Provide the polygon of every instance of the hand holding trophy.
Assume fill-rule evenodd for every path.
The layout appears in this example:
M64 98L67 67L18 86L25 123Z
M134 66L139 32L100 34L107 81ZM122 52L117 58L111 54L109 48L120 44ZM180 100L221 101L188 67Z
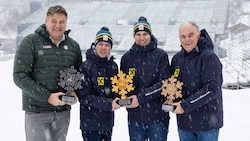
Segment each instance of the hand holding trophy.
M112 89L111 91L119 94L120 96L121 94L121 100L118 100L118 104L122 106L125 105L127 105L131 104L131 99L127 99L126 94L131 91L134 90L133 83L132 85L133 80L131 79L134 77L127 75L121 71L116 75L117 76L111 77L112 85Z
M65 102L67 102L74 103L75 101L75 97L70 95L72 94L71 93L75 90L80 89L82 88L81 84L82 76L74 67L75 66L71 66L70 68L64 70L60 70L60 82L59 80L58 85L65 89L66 91L66 92L65 96L62 96L61 100Z
M175 110L175 106L170 105L172 104L174 100L178 98L182 98L182 90L181 92L182 88L183 82L177 81L177 79L172 75L171 77L167 79L162 81L163 85L162 84L162 89L161 96L162 94L165 98L166 97L167 104L171 104L169 105L167 105L163 104L162 106L162 110L170 111L174 111Z

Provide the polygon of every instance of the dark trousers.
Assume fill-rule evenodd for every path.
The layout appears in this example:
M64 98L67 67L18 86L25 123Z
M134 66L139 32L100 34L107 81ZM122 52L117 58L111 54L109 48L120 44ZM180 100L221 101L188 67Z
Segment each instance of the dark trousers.
M132 123L130 121L128 125L129 129L130 141L165 141L167 140L167 136L168 132L169 121L164 121L157 123L146 124L136 123Z
M178 131L179 136L180 140L181 141L218 141L219 131L219 129L215 129L206 131L186 131L179 128Z
M103 131L86 131L82 130L82 136L84 141L111 141L112 131L113 130Z

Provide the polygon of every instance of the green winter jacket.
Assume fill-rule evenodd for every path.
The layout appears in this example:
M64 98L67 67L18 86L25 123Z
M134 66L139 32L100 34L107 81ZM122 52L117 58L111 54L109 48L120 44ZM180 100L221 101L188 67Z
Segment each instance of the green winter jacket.
M60 43L58 47L53 43L49 37L48 33L46 31L46 27L43 23L39 28L35 30L35 33L31 34L24 38L22 42L16 52L15 57L14 63L13 78L15 83L18 87L22 89L23 110L27 111L36 112L59 111L63 111L71 108L69 105L61 106L56 107L48 103L48 99L51 93L58 92L65 92L65 90L59 86L58 86L60 71L73 66L76 68L79 68L79 66L82 61L82 57L80 48L78 43L68 36L68 31L65 32L65 40Z

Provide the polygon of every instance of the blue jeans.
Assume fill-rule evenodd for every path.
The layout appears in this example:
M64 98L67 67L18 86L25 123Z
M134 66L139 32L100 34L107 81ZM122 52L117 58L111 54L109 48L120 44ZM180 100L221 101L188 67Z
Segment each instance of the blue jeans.
M163 122L148 124L133 123L129 122L128 127L129 129L130 141L147 141L149 139L151 141L165 141L167 140L167 136L168 132L169 121L165 121Z
M82 136L84 141L111 141L112 131L113 130L103 131L86 131L82 130Z
M178 132L180 140L181 141L218 141L219 129L210 130L206 131L187 131L179 129L178 128Z
M26 141L65 141L68 130L70 119L70 110L65 110L67 111L57 112L39 112L41 113L33 112L25 112L25 125L26 137Z

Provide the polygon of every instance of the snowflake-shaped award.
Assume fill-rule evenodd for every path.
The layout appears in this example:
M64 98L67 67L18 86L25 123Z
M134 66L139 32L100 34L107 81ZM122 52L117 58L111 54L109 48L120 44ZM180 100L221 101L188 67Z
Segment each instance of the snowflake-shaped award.
M58 84L60 86L66 90L66 95L64 96L62 96L62 101L69 102L75 102L75 99L72 95L71 97L71 93L75 90L80 89L82 88L81 83L82 78L82 74L75 69L74 66L72 66L69 68L64 70L60 70L60 78Z
M117 76L111 77L112 89L111 91L119 94L120 96L121 94L121 100L118 101L118 104L121 105L127 105L131 104L131 100L129 99L127 99L126 94L129 92L134 90L132 76L127 75L121 71L116 75Z
M162 90L161 95L162 95L167 98L167 100L168 104L172 104L174 100L178 98L182 98L182 88L183 82L177 81L177 79L172 75L171 77L167 79L162 81ZM170 105L162 105L162 109L164 110L173 111L175 107Z

